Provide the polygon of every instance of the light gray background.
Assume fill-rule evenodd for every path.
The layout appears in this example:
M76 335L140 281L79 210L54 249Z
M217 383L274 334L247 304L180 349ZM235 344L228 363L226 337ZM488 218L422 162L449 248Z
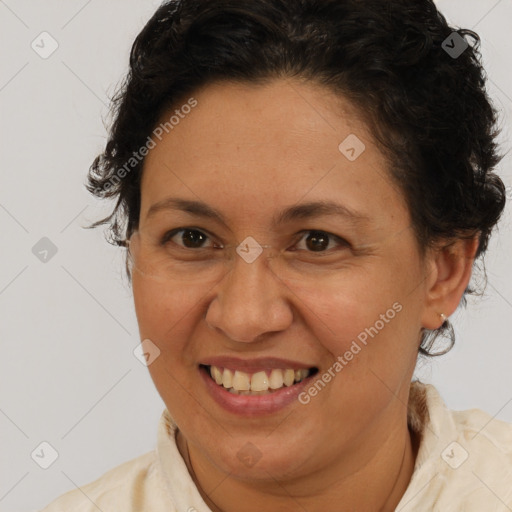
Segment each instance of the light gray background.
M157 422L164 407L145 368L132 354L139 340L131 293L124 276L121 251L106 243L101 229L87 230L81 228L110 210L88 195L83 186L88 167L104 145L108 100L127 68L129 51L134 38L159 4L157 0L88 0L33 2L26 0L0 0L0 41L2 49L0 65L1 151L0 223L2 236L0 274L0 334L2 353L0 360L0 427L2 435L0 466L0 512L38 510L62 493L94 480L112 467L155 448ZM436 385L451 409L478 407L501 420L512 421L511 321L512 313L512 239L511 218L509 206L486 256L489 283L484 300L471 300L467 310L459 310L452 318L456 325L457 345L448 355L418 367L418 376ZM505 150L509 150L512 113L512 0L440 0L439 6L453 24L478 31L483 40L484 62L488 71L490 94L501 111ZM59 458L46 470L40 468L29 455L45 440L58 450ZM60 46L48 59L42 59L30 46L42 31L48 31ZM47 237L57 246L58 252L44 264L31 251L40 238ZM498 169L508 188L508 198L512 198L512 151Z

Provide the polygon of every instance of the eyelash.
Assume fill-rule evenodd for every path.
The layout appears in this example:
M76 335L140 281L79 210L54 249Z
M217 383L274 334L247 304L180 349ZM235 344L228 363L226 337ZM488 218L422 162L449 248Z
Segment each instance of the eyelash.
M325 231L311 229L313 230L304 230L296 234L301 235L296 244L301 241L304 235L314 233L318 235L327 235L329 241L334 240L340 245L348 248L350 245L347 241L340 237ZM177 234L181 232L192 232L199 233L206 236L209 240L211 237L205 232L196 228L187 227L181 228L174 229L164 234L161 241L161 245L164 246ZM204 247L193 248L185 247L175 244L182 249L187 250L193 250L197 251L207 249L209 249ZM329 249L322 251L307 251L311 253L325 253L329 251Z

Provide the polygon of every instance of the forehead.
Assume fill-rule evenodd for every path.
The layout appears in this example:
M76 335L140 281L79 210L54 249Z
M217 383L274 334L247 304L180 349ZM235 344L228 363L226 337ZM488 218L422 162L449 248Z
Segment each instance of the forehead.
M356 109L347 101L319 85L289 80L277 80L264 85L241 84L228 82L210 84L191 95L197 104L191 109L181 109L179 103L161 117L161 124L174 115L172 129L168 127L146 158L142 183L141 220L155 204L170 196L205 202L218 209L224 209L227 217L241 211L258 216L265 210L274 220L277 208L285 204L298 204L303 200L334 200L369 217L382 215L384 204L389 214L405 214L403 197L389 177L387 161L377 147L369 130ZM185 97L182 106L190 99Z

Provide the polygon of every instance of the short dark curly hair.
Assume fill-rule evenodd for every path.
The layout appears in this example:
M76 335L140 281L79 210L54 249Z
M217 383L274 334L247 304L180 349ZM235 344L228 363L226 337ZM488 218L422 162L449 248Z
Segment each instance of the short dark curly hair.
M112 100L113 121L104 153L96 157L89 171L87 189L98 197L118 198L112 214L89 227L110 223L109 242L122 246L139 224L140 187L144 158L133 158L145 144L163 114L200 87L218 81L264 84L278 78L293 78L315 82L348 99L359 109L383 152L391 162L390 175L403 192L409 207L416 236L423 254L429 245L439 240L480 237L476 259L485 252L492 229L497 224L505 205L505 186L493 170L500 160L497 144L497 114L485 90L485 74L481 64L478 35L471 31L452 28L431 0L173 0L161 5L137 37L131 50L129 72ZM454 344L454 331L447 320L435 331L423 330L419 352L429 356L437 335L447 335ZM460 55L447 51L457 43ZM475 291L468 287L464 295Z

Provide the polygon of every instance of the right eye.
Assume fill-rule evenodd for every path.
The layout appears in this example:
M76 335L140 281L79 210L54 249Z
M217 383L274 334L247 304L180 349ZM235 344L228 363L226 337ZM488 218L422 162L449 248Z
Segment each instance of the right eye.
M166 246L170 241L180 247L186 249L205 249L204 244L210 237L203 232L193 228L177 228L164 234L161 241L161 245ZM182 244L172 240L175 236L177 240L181 240ZM209 248L216 247L213 246Z

